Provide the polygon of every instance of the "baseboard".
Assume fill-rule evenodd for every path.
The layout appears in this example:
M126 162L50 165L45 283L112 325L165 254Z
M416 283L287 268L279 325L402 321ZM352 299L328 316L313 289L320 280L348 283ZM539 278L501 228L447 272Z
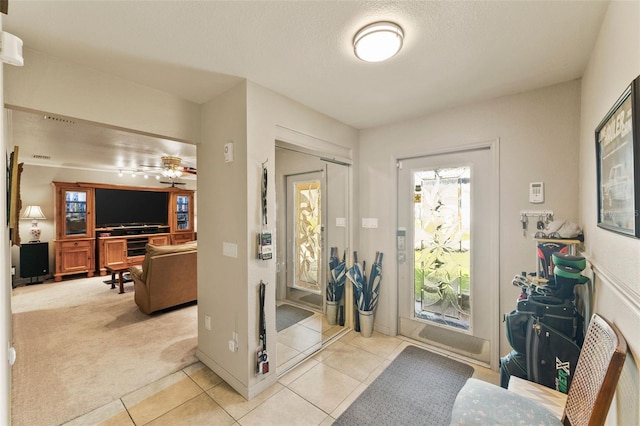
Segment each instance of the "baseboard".
M277 382L277 376L274 369L272 373L266 376L259 382L249 388L242 383L230 373L216 362L199 349L196 349L196 357L204 364L220 377L230 386L246 399L249 400L256 396Z

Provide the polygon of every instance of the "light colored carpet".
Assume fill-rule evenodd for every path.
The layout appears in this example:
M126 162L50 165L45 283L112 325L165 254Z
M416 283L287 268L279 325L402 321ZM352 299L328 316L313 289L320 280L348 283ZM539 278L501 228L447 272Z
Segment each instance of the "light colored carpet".
M197 306L193 305L149 316L141 313L133 299L133 284L126 284L123 295L103 283L105 277L95 277L14 288L12 299L14 347L17 351L17 359L12 370L12 425L57 425L111 402L133 391L196 362L195 351L197 344Z

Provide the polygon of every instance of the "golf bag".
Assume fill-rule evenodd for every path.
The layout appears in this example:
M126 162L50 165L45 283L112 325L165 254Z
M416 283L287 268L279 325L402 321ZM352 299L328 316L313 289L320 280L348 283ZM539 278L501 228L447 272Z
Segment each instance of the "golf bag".
M524 379L528 379L527 370L527 360L525 355L515 350L514 350L500 360L500 386L504 388L508 388L508 383L511 376L518 377Z
M564 300L550 296L536 296L532 295L527 299L518 301L516 312L528 315L530 320L537 320L538 322L546 324L568 337L574 340L577 324L576 311L573 303L569 300ZM527 327L527 333L533 326L531 325ZM525 337L528 343L529 338Z
M537 244L538 266L537 276L541 278L549 279L553 278L555 266L553 256L552 258L553 253L568 253L568 248L566 244L554 242L541 242Z
M572 339L548 325L540 321L534 320L533 328L527 331L530 336L527 340L527 374L529 380L566 394L570 385L580 353L580 348Z
M513 284L523 288L523 293L516 302L516 309L504 316L506 336L514 351L500 359L500 385L506 389L511 375L538 383L564 393L568 392L583 341L584 319L576 308L574 291L582 288L588 280L580 274L584 267L584 258L553 252L554 278L562 283L558 287L552 279L547 285L536 284L521 276L515 276ZM579 299L579 304L589 305L588 301Z

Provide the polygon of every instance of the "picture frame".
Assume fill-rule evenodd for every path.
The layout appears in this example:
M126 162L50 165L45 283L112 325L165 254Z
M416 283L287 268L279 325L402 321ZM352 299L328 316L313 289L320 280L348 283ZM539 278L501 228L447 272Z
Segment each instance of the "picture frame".
M18 146L15 146L13 152L8 156L7 167L7 183L6 187L7 195L7 225L9 229L9 237L12 245L20 245L19 224L19 216L22 205L20 194L20 181L23 167L23 163L18 163Z
M597 174L598 210L598 227L611 231L636 238L640 237L640 128L639 110L640 106L640 75L630 83L595 130Z

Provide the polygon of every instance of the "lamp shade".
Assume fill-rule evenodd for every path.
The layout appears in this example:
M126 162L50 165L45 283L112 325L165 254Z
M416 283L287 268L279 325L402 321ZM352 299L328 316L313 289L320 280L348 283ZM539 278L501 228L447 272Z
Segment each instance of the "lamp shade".
M23 213L22 218L29 219L46 219L46 218L43 213L40 206L35 205L31 205L26 207Z

